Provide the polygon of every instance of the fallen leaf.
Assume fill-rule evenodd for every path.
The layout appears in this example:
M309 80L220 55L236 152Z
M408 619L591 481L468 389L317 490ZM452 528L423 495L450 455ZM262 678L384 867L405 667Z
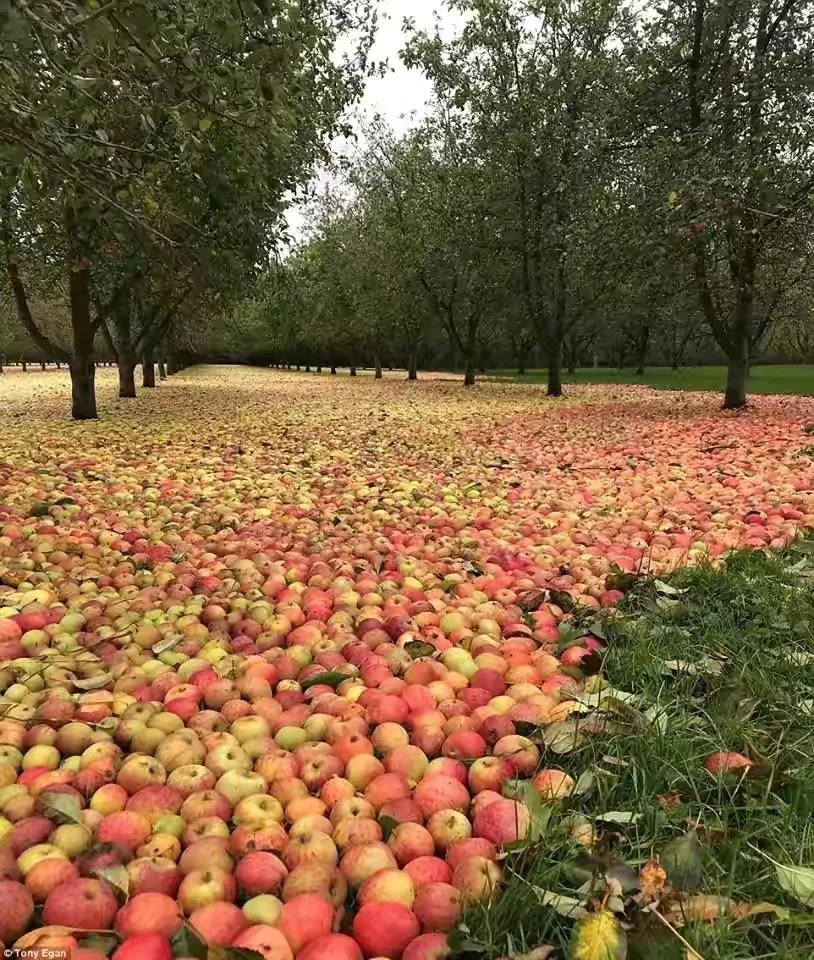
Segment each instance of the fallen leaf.
M606 909L577 920L569 944L569 960L627 960L627 938L625 932L617 918Z
M639 882L642 902L648 903L660 900L664 893L667 883L667 872L657 861L650 860L642 867L639 873Z
M584 901L535 886L532 886L534 893L541 905L550 907L563 916L572 918L580 918L589 916Z
M683 836L673 841L664 848L659 857L660 862L666 872L670 885L677 890L691 892L697 890L700 885L703 874L703 856L702 849L697 832L693 829Z
M605 822L614 823L620 825L628 825L639 821L642 817L641 812L615 811L609 811L604 813L596 815L595 819Z
M778 882L784 890L808 906L814 906L814 868L810 868L793 865L783 865L773 861Z

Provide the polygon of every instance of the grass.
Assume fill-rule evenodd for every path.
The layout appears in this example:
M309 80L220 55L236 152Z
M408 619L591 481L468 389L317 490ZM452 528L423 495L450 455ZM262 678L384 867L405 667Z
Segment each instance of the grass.
M564 373L564 382L584 384L630 384L645 385L658 389L723 391L726 378L726 368L722 366L684 367L676 371L666 367L649 367L643 376L637 376L632 370L609 368L581 368L574 374ZM753 367L749 383L749 392L761 394L792 394L814 396L814 365L766 365ZM494 376L524 383L546 383L546 370L533 370L522 376L511 370L496 371Z
M560 767L576 778L590 769L596 782L586 795L561 803L538 844L510 855L504 866L511 883L491 907L470 911L458 943L461 953L496 959L551 943L563 957L575 921L540 903L537 888L581 899L580 884L592 885L607 870L635 886L621 895L626 910L619 918L630 924L628 960L740 960L744 958L809 958L814 956L814 915L779 885L772 861L814 867L814 554L814 541L802 541L787 552L771 557L756 553L735 553L724 568L699 567L678 572L669 583L683 593L669 597L650 582L634 588L622 606L623 616L606 626L609 642L601 673L614 687L638 693L637 708L655 707L657 719L637 731L629 727L605 736L591 735L580 749L564 755L544 755L543 765ZM702 844L703 870L697 892L755 904L765 901L789 909L786 920L771 912L750 918L687 923L674 933L634 901L636 876L642 865L697 825ZM604 810L633 814L634 822L621 825L594 821L598 841L592 849L581 848L569 835L569 818L581 812L588 817ZM705 758L719 750L740 751L758 762L749 775L713 776L704 769ZM675 659L693 666L674 672L663 665ZM698 953L688 953L678 934Z

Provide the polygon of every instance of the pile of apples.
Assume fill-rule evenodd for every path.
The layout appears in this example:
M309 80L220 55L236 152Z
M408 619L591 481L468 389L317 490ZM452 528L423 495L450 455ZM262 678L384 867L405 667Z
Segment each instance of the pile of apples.
M446 590L411 561L353 579L336 575L324 561L303 557L296 564L268 561L259 595L224 595L222 581L175 564L174 585L161 590L87 581L66 603L56 588L4 589L0 595L0 692L0 903L15 905L0 915L0 938L7 945L70 946L75 960L102 960L98 948L80 946L84 932L115 930L121 939L114 960L167 960L185 923L209 945L249 948L269 960L339 960L376 957L428 960L445 955L447 937L467 905L499 895L502 849L526 837L531 815L525 803L500 793L507 782L526 777L545 800L566 794L574 781L559 770L544 768L539 747L515 730L518 723L546 724L569 714L569 700L580 688L579 658L599 645L593 636L568 649L565 665L552 652L562 611L546 602L528 619L516 603L499 604L463 583ZM247 568L238 557L225 557L238 575ZM156 578L171 561L154 566Z
M465 397L457 386L278 376L263 371L201 370L136 402L100 423L54 429L58 398L8 397L26 417L4 425L0 483L0 941L7 947L71 947L73 960L124 960L169 960L212 949L253 950L267 960L433 960L447 953L447 937L467 907L500 895L505 848L524 840L533 821L532 799L555 803L575 786L526 733L567 719L586 683L580 665L601 646L592 634L560 642L565 607L600 608L619 602L618 576L719 557L732 547L781 547L814 520L811 462L799 453L813 408L800 400L764 400L738 419L708 414L709 400L630 392L623 402L597 390L542 408L538 394L485 384Z

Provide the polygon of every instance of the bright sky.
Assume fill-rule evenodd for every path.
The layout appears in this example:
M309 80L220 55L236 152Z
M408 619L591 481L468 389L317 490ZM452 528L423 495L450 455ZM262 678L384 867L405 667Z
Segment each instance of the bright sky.
M418 29L433 30L438 10L443 26L454 29L458 18L445 9L441 0L379 0L379 21L376 41L371 55L374 62L387 61L388 71L383 77L375 76L368 79L365 95L356 109L359 120L368 119L379 113L397 133L403 133L421 119L432 96L432 85L421 71L407 69L402 63L399 55L406 42L403 24L405 17L411 18ZM294 207L288 213L289 229L295 240L303 235L305 220L302 208ZM354 151L359 146L340 139L333 148L338 152Z

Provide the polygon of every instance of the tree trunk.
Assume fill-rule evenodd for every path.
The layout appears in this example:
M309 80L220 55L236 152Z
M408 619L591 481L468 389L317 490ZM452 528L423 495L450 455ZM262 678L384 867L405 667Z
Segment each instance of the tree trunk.
M167 371L166 366L164 361L160 359L157 364L159 376L160 380L167 380Z
M408 381L417 380L417 349L415 346L411 346L408 351L408 375L407 377Z
M119 398L136 398L135 373L135 365L131 357L121 356L118 362L119 390Z
M549 344L548 351L548 365L547 392L548 396L557 397L562 396L562 341L558 338L556 342Z
M749 341L748 336L741 336L739 342L735 344L736 349L729 358L725 395L723 405L724 409L736 409L746 406L747 379L749 374Z
M316 368L316 372L317 374L321 374L322 372L322 366L320 365L319 364Z
M378 353L374 356L374 379L382 379L382 368L381 359Z
M24 358L21 362L22 372L25 373L27 372L27 362Z
M46 362L44 361L40 361L41 371L44 372L46 371Z
M72 417L77 420L95 419L97 414L95 387L94 334L90 312L90 297L89 268L86 260L80 256L79 262L71 267L69 275L69 292L73 341L73 353L70 364L72 387ZM72 220L70 212L67 218L69 236L71 236Z
M337 370L335 365L331 365L330 370L330 374L333 375L337 375Z
M92 356L85 355L81 357L74 356L69 364L72 392L72 417L76 420L97 419L97 412L95 390L95 364Z
M144 349L142 359L142 386L146 388L153 388L156 386L155 373L155 367L153 351L152 347L146 346Z
M476 351L478 351L477 338L477 322L474 318L470 316L467 321L467 329L465 359L464 386L471 386L475 384L476 380L475 371ZM481 344L479 358L481 365L481 371L483 374L483 348Z
M350 376L352 377L356 377L357 375L357 369L355 365L351 365L349 371Z

